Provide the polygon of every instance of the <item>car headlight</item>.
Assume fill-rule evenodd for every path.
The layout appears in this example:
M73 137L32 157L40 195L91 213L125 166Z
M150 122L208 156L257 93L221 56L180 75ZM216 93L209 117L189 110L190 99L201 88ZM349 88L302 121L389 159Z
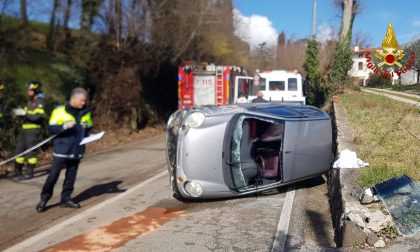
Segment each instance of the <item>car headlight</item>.
M196 128L201 126L204 122L205 120L205 116L203 113L199 112L194 112L188 116L185 121L185 123L188 127L192 128Z
M203 193L203 189L199 182L193 181L187 181L184 187L186 192L191 196L194 197L198 197Z

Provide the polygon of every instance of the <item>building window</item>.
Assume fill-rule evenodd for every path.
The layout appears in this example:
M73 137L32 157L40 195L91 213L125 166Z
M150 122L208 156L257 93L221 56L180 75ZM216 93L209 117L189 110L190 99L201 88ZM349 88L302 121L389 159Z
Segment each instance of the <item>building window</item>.
M363 58L364 57L363 53L359 53L358 57L359 55L359 58Z
M359 62L358 65L358 70L363 70L363 62Z

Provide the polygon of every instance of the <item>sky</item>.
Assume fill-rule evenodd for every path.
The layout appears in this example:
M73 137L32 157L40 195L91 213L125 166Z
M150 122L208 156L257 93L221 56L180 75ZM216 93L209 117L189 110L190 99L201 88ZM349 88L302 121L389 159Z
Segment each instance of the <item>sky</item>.
M312 27L313 0L233 0L235 19L240 24L236 27L238 35L253 46L263 42L272 43L276 43L278 33L284 31L287 38L298 39L311 37ZM355 18L353 30L353 34L360 33L370 37L370 47L380 47L383 39L385 35L388 24L391 20L399 44L401 45L416 37L420 37L420 0L401 0L397 1L393 0L361 0L362 11ZM341 22L340 15L340 10L334 6L333 0L317 0L317 18L316 22L317 30L317 39L321 41L328 39L335 35L339 32Z

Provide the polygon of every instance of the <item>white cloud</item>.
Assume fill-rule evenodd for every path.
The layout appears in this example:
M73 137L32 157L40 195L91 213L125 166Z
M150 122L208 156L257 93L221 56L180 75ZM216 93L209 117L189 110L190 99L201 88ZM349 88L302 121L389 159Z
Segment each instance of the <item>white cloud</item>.
M327 24L323 23L322 24L318 26L317 40L321 43L325 43L326 42L337 38L337 35L333 27Z
M420 20L415 20L412 22L412 26L415 27L420 27Z
M420 39L420 33L416 31L412 31L414 32L406 33L401 35L397 35L398 43L400 45L407 43L414 40Z
M239 10L235 9L233 11L234 18L235 34L237 36L250 45L251 49L255 49L260 43L266 42L270 48L277 45L277 32L273 26L271 21L267 17L258 15L244 16Z

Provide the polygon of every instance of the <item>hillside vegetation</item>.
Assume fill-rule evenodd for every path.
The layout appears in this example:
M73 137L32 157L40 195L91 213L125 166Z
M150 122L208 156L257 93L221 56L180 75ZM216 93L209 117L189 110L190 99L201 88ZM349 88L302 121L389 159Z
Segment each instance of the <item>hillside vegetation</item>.
M165 120L177 107L177 66L186 60L231 65L247 65L249 50L249 46L234 35L232 7L232 1L217 1L210 3L205 0L193 0L171 1L163 0L141 1L104 0L62 1L55 0L45 11L50 14L50 23L27 20L27 13L16 14L16 5L9 1L1 2L0 29L0 78L7 85L8 109L24 104L25 85L31 80L38 80L43 83L49 111L56 105L64 102L73 87L82 86L89 91L92 110L97 129L115 130L125 128L132 132ZM2 138L11 139L5 146L1 146L2 152L13 149L16 121L9 117L8 129L2 131ZM30 5L24 11L31 12ZM71 28L69 24L80 24Z

